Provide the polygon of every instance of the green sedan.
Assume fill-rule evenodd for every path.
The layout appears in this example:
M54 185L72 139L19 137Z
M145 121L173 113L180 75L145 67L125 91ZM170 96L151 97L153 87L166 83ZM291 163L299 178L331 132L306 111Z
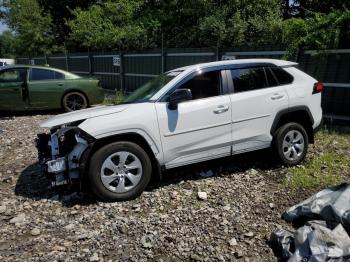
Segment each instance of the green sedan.
M92 78L84 78L74 74L59 69L42 66L17 65L0 68L0 110L18 111L27 110L56 109L61 108L67 112L86 108L91 105L102 103L104 96L100 81Z

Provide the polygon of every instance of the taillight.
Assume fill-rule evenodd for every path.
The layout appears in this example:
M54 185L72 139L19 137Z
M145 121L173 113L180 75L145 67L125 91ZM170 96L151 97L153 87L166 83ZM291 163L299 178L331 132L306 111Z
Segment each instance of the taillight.
M319 82L314 84L313 93L314 94L322 92L324 89L324 84Z

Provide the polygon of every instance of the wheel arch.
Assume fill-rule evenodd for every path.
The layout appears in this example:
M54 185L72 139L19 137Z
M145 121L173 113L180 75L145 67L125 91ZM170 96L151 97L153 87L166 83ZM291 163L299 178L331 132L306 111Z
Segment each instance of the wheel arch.
M283 125L289 122L295 122L301 124L305 129L307 133L310 144L314 143L314 131L313 129L314 119L308 107L304 106L295 106L297 107L293 107L283 110L282 110L277 113L271 128L270 132L272 136L274 136L277 130Z
M96 151L104 146L114 142L121 141L125 141L132 142L138 145L143 149L144 149L147 154L150 158L152 166L152 174L151 183L157 184L162 178L161 171L161 167L155 155L155 153L152 149L147 139L140 134L135 132L128 132L124 133L116 134L97 139L94 143L89 146L89 147L84 153L80 160L80 172L85 178L85 174L88 170L88 164L92 156Z

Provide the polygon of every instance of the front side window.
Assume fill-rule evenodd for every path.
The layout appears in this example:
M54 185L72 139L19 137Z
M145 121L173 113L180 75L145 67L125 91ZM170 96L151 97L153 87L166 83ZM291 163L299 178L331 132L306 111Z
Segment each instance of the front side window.
M264 69L262 68L246 68L244 69L237 69L231 70L231 74L235 93L249 91L260 89L267 87L267 86Z
M20 82L24 82L26 78L26 69L11 69L4 71L0 72L0 83Z
M40 69L33 68L31 71L30 76L30 80L34 81L43 80L54 80L55 78L55 74L56 72L52 70Z
M213 72L208 72L200 74L194 77L179 87L178 89L188 89L191 91L193 100L197 99L201 99L220 95L220 82L221 84L220 77L220 71L211 71Z

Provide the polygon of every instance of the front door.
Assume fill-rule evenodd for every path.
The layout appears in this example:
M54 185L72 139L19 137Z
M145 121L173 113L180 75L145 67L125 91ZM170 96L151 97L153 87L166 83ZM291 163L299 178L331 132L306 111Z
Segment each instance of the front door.
M26 108L28 104L26 99L24 89L25 91L25 85L27 74L27 69L23 68L14 68L10 69L4 70L0 72L0 110L21 110Z
M212 71L194 75L192 78L177 88L182 88L189 89L192 94L192 100L183 102L178 104L178 108L174 110L168 109L168 102L157 102L155 106L157 112L166 168L170 168L182 165L229 155L231 154L231 115L229 95L224 95L220 71Z

